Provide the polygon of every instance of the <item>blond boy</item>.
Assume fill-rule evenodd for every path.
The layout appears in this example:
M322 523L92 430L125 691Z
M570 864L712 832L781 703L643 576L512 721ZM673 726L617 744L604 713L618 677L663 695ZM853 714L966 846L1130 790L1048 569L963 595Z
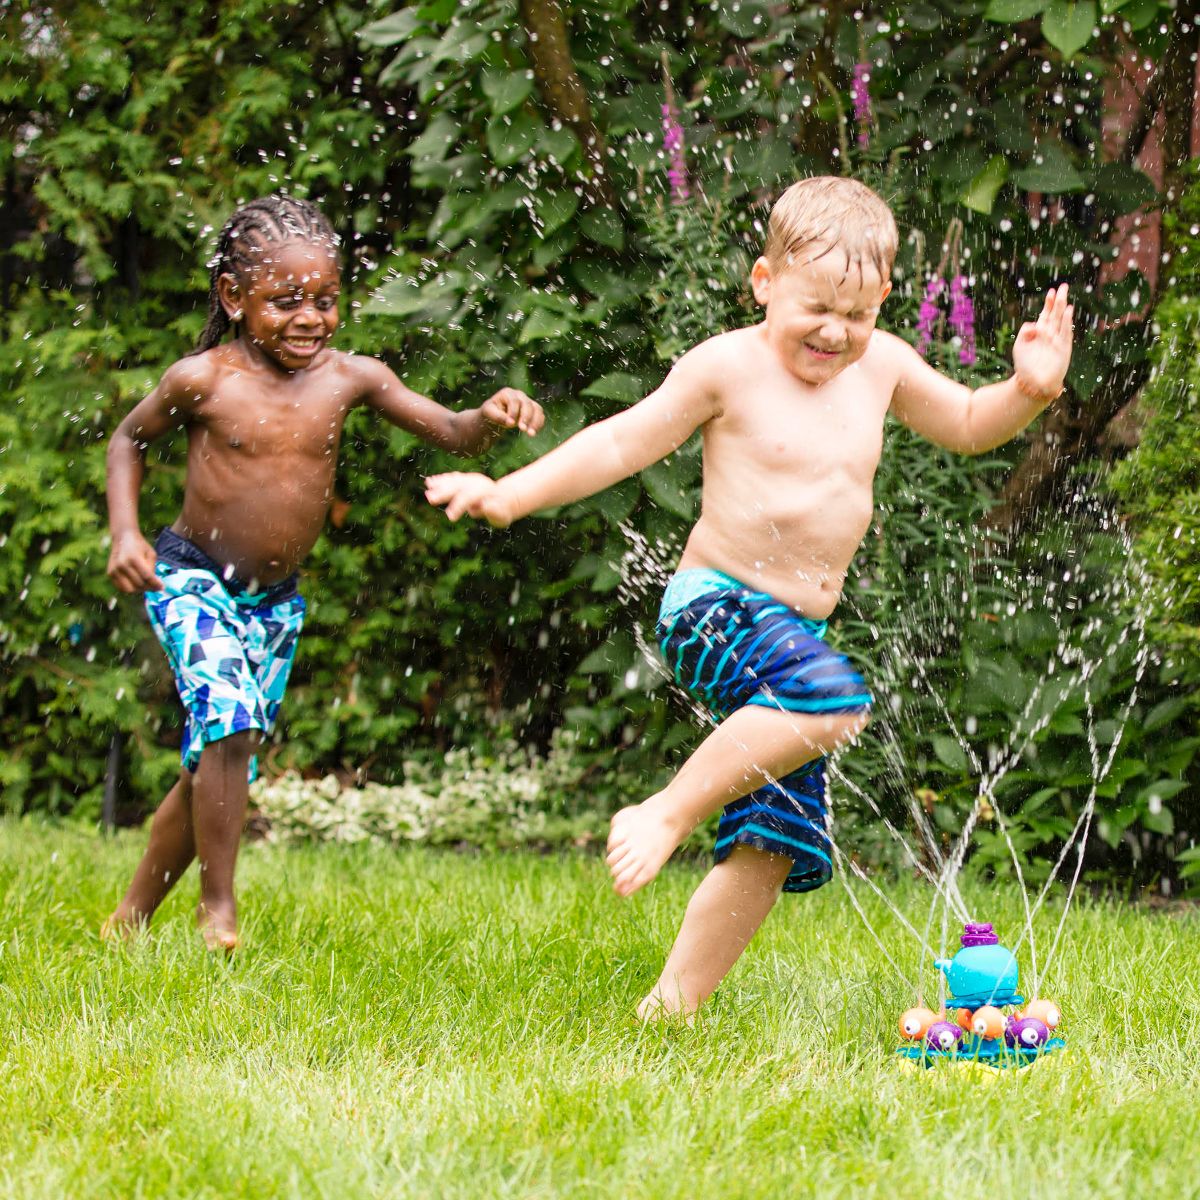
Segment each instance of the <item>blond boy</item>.
M899 234L882 198L854 180L820 176L796 183L775 203L763 254L750 271L753 295L766 312L761 323L715 336L682 355L660 387L637 405L583 430L538 461L496 482L479 474L451 473L428 479L426 496L454 521L466 514L502 527L527 514L594 494L677 450L698 428L703 436L703 508L665 593L657 631L668 667L720 722L663 790L613 817L607 859L617 893L627 896L650 881L689 832L709 814L723 809L713 868L694 893L661 976L638 1008L640 1017L695 1012L737 960L782 891L811 891L832 875L822 770L824 757L860 732L869 720L870 696L858 673L823 641L827 621L842 594L848 566L873 517L873 488L887 413L939 446L968 454L982 453L1012 438L1060 393L1071 355L1072 313L1065 284L1047 295L1037 322L1024 324L1013 347L1014 375L974 391L939 374L906 342L874 327L888 293Z

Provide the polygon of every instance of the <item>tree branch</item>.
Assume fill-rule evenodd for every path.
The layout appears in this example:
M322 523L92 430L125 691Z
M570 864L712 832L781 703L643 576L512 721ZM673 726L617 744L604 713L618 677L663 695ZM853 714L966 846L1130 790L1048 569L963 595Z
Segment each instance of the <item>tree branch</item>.
M1140 96L1138 109L1126 140L1116 159L1128 165L1133 165L1144 146L1157 118L1162 97L1164 68L1167 62L1165 58L1160 62L1145 89Z
M1115 415L1139 393L1149 374L1149 364L1142 363L1111 374L1083 405L1066 395L1048 408L1036 436L1027 453L1010 474L995 505L985 519L985 527L1011 536L1019 532L1036 512L1061 494L1070 471L1082 460L1092 454L1095 444Z
M1118 159L1128 165L1132 165L1144 147L1160 111L1164 114L1163 148L1164 164L1168 171L1188 158L1195 97L1195 61L1192 56L1197 48L1197 28L1200 23L1200 1L1186 0L1176 7L1172 15L1166 48L1150 80L1141 96L1138 110Z
M528 40L528 53L541 97L548 110L573 131L580 140L590 171L585 182L588 200L615 207L615 197L606 173L604 138L594 123L587 94L575 67L571 52L568 31L559 0L521 0L520 9Z

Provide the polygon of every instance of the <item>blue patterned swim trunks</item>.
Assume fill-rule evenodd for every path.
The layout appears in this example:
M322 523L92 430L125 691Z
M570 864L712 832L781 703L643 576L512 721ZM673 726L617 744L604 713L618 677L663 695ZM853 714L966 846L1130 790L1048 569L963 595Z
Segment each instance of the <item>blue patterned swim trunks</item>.
M873 700L864 682L845 657L833 651L823 640L828 623L805 618L766 593L754 591L727 575L712 570L684 570L673 576L665 592L656 629L660 647L675 680L717 723L747 704L806 714L858 713L868 710ZM804 892L823 886L832 876L832 850L828 827L823 756L727 805L721 815L714 851L718 864L739 844L792 858L793 866L783 891Z
M297 590L295 575L253 594L196 546L170 529L164 529L156 542L156 575L163 585L162 591L146 591L145 604L152 626L170 662L187 718L181 753L183 767L194 774L205 745L249 729L271 732L284 694L307 606ZM249 776L252 781L257 773L257 757L250 759Z

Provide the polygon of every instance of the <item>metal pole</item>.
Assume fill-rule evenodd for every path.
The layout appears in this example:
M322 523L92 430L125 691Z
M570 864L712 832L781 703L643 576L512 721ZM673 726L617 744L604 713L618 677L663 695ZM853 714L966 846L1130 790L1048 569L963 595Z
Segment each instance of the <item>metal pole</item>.
M115 829L115 819L117 792L121 767L121 733L114 733L111 739L107 757L101 819L103 830L110 832Z

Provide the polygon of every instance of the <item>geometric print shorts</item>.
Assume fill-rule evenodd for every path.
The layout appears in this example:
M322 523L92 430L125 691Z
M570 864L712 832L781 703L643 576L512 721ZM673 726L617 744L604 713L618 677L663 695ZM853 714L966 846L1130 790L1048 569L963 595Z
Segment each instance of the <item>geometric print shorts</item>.
M164 538L159 539L155 572L164 589L145 593L146 610L158 639L168 657L187 719L181 751L182 767L194 774L204 746L250 728L269 733L273 728L284 694L306 609L294 576L259 592L248 593L236 578L223 579L215 562L209 570L188 553L189 565L181 566L163 558ZM163 531L185 547L170 546L168 551L201 551L171 531ZM257 776L257 756L249 763L249 780Z

